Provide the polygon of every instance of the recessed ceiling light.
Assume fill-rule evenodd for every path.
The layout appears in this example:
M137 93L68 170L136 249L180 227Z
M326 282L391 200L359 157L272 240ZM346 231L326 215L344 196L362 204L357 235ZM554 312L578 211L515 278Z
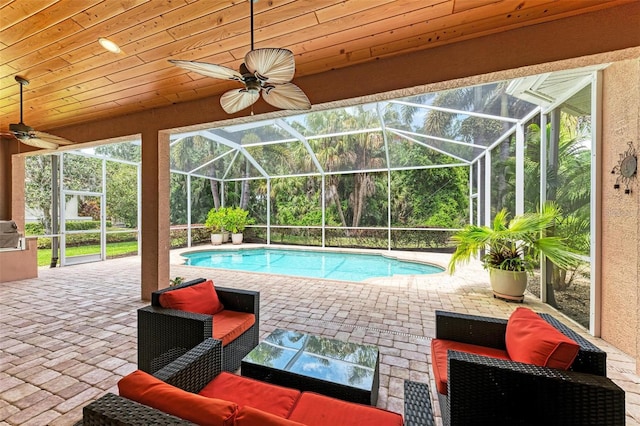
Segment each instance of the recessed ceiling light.
M109 51L113 53L120 53L121 51L120 47L114 42L106 38L99 38L98 41L102 47Z

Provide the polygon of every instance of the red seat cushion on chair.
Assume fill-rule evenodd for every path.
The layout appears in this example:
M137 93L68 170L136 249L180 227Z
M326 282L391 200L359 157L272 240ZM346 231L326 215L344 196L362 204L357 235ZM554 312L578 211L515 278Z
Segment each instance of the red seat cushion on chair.
M400 414L374 407L345 401L309 392L304 392L299 399L289 417L290 420L302 423L308 426L327 426L338 425L361 426L403 426L403 419Z
M234 426L307 426L300 423L289 420L248 406L244 406L239 411L235 421Z
M579 350L579 345L572 339L562 333L533 311L527 308L520 307L513 312L507 323L505 338L506 347L510 358L514 361L546 367L566 370L571 366Z
M222 372L199 392L200 395L212 398L221 398L236 403L239 407L249 406L272 414L283 418L287 418L300 395L300 391L293 389L279 386L225 372Z
M251 313L238 312L227 310L223 310L213 316L213 338L222 341L223 346L225 346L236 339L255 324L255 315Z
M220 399L209 398L188 392L164 382L142 371L137 370L121 379L118 383L119 392L121 396L178 417L201 425L222 426L230 426L234 424L234 419L239 407L235 403Z
M216 292L212 281L210 280L204 282L179 289L167 291L161 294L159 298L160 305L165 308L180 310L184 311L209 315L213 315L223 310L224 306L220 301Z
M447 350L452 350L464 352L506 360L510 359L506 351L498 349L441 339L433 339L431 344L432 364L437 391L443 395L448 395L448 390L447 386L448 380Z

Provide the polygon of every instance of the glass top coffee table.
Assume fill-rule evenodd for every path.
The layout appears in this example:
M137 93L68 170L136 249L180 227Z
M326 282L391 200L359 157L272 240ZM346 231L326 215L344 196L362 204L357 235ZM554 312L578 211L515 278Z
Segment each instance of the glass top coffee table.
M376 346L359 344L310 335L306 333L277 329L242 359L241 375L263 381L304 391L311 391L348 401L372 405L376 404L378 396L379 378L379 352Z

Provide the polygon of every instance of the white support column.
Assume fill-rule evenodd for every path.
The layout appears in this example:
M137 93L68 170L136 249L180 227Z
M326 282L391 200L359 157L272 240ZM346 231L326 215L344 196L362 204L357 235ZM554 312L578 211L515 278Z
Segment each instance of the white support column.
M484 225L490 226L492 218L491 217L491 162L492 152L489 150L487 150L485 156L485 169L484 173L485 177L484 193L482 198L484 207ZM480 182L480 169L479 167L478 178L478 182ZM478 207L478 216L481 209ZM477 204L480 206L480 203ZM479 196L479 200L481 199Z
M191 217L192 210L191 189L191 175L187 173L187 247L192 247L192 238Z
M141 163L138 163L136 167L137 167L137 237L138 255L140 256L142 252L142 243L141 239L142 235L141 231L142 223L142 192L141 188L142 176L142 172Z
M325 188L326 182L325 175L324 172L321 176L321 196L322 218L322 247L325 248L326 228L326 217L325 213L326 207L325 197L326 193Z
M66 219L65 215L66 209L66 198L63 193L64 185L64 160L66 156L64 153L59 157L59 173L58 186L57 190L59 194L59 214L60 216L59 231L60 236L59 241L59 258L60 266L62 267L66 265Z
M105 261L107 257L106 252L106 220L107 200L106 196L107 190L106 180L107 180L106 164L106 160L102 158L102 185L100 199L101 208L100 209L100 260Z
M387 178L388 182L387 187L387 225L388 235L387 239L388 251L392 250L391 249L391 231L392 233L391 227L392 223L391 210L391 171L387 169Z
M474 199L473 176L472 177L474 165L477 169L479 166L479 160L469 165L469 181L468 185L469 189L469 223L472 224L474 223L474 211L473 200L475 199L478 204L478 199L476 196ZM476 192L477 195L477 189Z
M267 216L266 214L267 220L267 245L270 245L271 241L271 214L270 216L271 208L271 202L270 198L271 190L271 179L267 177Z
M515 201L515 215L520 215L524 213L524 159L525 155L524 132L524 127L523 123L518 123L516 127L516 151L515 178L516 182L515 193L516 198Z

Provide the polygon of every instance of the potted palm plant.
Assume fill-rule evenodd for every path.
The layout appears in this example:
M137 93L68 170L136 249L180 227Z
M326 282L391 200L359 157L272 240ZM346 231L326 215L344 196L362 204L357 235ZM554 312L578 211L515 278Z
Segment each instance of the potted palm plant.
M223 242L223 226L226 214L226 208L221 208L217 209L214 207L209 211L205 222L205 226L211 233L211 243L214 245L221 245Z
M229 208L228 207L223 224L224 229L231 232L232 244L241 244L243 240L243 235L242 233L249 222L248 213L249 212L239 207Z
M522 302L527 283L527 273L533 273L534 266L538 264L540 254L544 254L550 261L562 269L567 269L577 263L579 258L564 242L560 236L545 235L561 216L558 207L552 203L548 203L540 212L520 214L509 220L508 212L504 209L496 215L491 226L468 225L451 237L457 247L449 263L449 272L453 274L457 264L468 262L471 257L485 250L481 258L484 268L489 270L492 289L495 297Z

